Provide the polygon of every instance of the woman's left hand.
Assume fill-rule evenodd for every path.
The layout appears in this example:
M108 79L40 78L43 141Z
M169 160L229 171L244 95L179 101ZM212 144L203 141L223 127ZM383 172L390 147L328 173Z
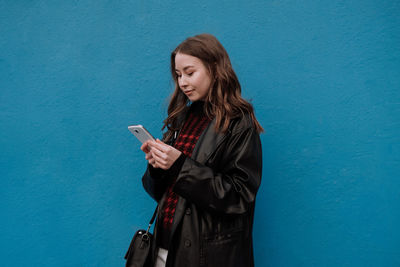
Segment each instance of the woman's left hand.
M155 161L152 165L155 168L160 168L165 170L169 169L182 153L182 152L171 146L164 143L158 139L154 141L149 142L149 146L151 147L150 154L151 152L152 156Z

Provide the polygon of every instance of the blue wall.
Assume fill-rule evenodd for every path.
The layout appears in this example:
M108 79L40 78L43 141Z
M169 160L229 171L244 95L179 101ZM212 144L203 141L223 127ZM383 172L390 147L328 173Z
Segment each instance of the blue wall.
M126 130L129 124L143 123L155 136L161 136L161 121L166 116L167 98L171 92L171 80L169 76L169 54L176 45L188 36L204 32L215 34L227 49L244 89L244 96L252 100L258 117L267 132L262 135L264 163L263 181L258 196L255 220L255 255L257 266L400 266L400 28L400 5L398 1L373 0L337 1L218 1L64 1L4 1L0 2L0 238L0 256L3 266L43 266L122 266L124 254L134 230L145 226L155 204L143 191L140 180L146 164L137 140Z

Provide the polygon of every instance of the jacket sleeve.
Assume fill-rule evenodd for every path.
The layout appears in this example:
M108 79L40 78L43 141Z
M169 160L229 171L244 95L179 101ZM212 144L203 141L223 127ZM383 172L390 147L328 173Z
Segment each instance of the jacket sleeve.
M189 201L203 208L225 214L244 214L248 209L250 203L254 202L256 194L261 182L262 164L262 158L261 143L259 135L253 127L252 127L231 135L226 141L227 143L223 152L223 159L218 167L218 172L213 169L190 158L186 158L178 176L174 188L175 192Z
M142 182L143 186L146 191L152 198L158 202L160 201L168 185L168 182L165 171L161 169L157 169L148 164L147 168L142 178Z
M168 170L164 170L159 168L154 168L148 164L146 172L143 176L142 181L144 187L147 193L154 199L158 202L160 201L168 185L171 183L173 178L177 176L185 160L186 156L182 153L180 156Z

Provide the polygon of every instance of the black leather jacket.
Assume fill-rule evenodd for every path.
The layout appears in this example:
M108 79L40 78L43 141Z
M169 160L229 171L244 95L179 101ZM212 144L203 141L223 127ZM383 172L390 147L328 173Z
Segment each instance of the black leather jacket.
M168 250L167 266L181 267L204 266L229 267L233 266L248 267L254 266L252 238L252 229L256 194L261 182L262 164L262 153L259 135L252 124L250 116L245 115L240 118L232 120L228 131L224 134L215 132L215 118L207 127L197 142L191 158L186 158L178 175L173 190L180 196L176 209L170 244ZM145 190L161 205L164 200L167 183L163 174L151 176L148 167L142 179ZM153 233L157 239L157 230Z

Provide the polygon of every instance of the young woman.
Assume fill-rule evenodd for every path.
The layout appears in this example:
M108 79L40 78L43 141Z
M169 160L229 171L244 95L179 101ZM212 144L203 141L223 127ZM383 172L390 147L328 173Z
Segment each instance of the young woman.
M148 167L142 179L145 190L160 204L154 234L156 245L153 251L153 266L189 267L194 266L222 267L239 266L248 267L254 265L253 257L252 230L256 194L261 182L262 156L259 134L263 130L255 117L252 105L241 97L241 88L237 77L232 68L229 57L225 49L215 37L209 34L202 34L186 39L171 53L171 71L175 86L175 90L170 101L163 129L167 128L162 140L150 141L143 144L141 148L145 153Z

